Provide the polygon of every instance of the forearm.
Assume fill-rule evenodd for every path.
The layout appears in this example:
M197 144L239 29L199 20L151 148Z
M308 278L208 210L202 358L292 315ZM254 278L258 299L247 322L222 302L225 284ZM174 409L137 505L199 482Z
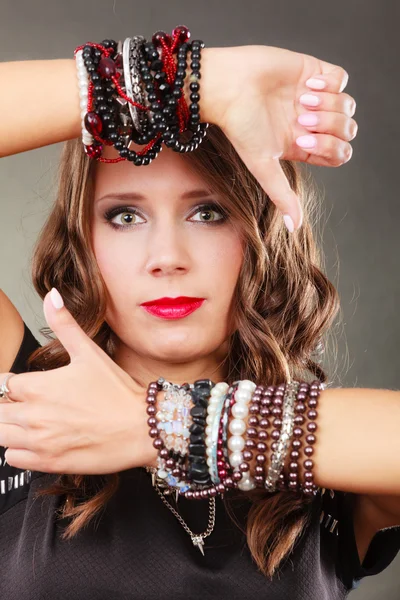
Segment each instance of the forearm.
M400 438L398 431L400 420L400 391L357 388L329 388L321 391L319 400L316 439L312 459L314 463L314 481L316 486L363 494L378 494L400 496ZM143 454L146 466L155 466L157 453L148 434L148 427L143 416L143 429L141 433ZM288 474L289 453L284 470Z
M349 492L368 494L391 494L400 496L400 437L398 432L400 421L400 392L390 390L355 388L329 388L320 392L317 423L316 442L312 458L314 465L314 481L317 486Z
M0 63L0 79L3 83L3 89L0 99L0 158L74 138L79 137L81 132L79 91L74 58L68 59L19 61Z
M81 136L81 124L79 90L75 62L74 58L64 59L17 61L0 63L0 80L5 84L0 99L0 157L8 156L79 137ZM211 94L210 89L213 85L213 77L210 60L210 49L202 49L202 96L200 104L201 111L200 116L203 121L211 121L212 115L207 105L213 106L212 97L210 102L205 101ZM188 85L185 85L185 101L190 102ZM16 99L18 93L20 100L17 106Z

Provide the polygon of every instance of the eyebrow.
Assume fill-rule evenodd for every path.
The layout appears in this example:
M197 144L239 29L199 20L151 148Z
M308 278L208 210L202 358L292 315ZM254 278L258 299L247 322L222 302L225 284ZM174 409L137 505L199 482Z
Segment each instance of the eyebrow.
M122 192L118 193L111 193L107 194L96 200L96 203L99 203L105 200L109 199L126 202L131 200L142 201L147 199L147 196L136 192ZM195 189L183 193L180 197L184 200L193 199L203 197L210 197L213 193L212 191L205 189Z

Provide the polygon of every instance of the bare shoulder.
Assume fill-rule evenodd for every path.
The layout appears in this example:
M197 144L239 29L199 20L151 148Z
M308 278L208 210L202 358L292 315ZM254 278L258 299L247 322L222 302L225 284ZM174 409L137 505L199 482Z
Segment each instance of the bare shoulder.
M0 348L0 372L8 372L14 361L23 339L24 331L24 323L20 314L14 305L5 293L0 288L0 335L1 339Z

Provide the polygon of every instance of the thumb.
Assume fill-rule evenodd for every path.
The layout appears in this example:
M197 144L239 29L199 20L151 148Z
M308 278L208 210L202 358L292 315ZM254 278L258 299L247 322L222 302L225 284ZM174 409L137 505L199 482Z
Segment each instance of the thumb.
M276 136L274 121L268 112L260 109L258 97L247 108L245 114L235 112L232 119L228 124L226 132L240 157L272 201L284 217L285 223L290 232L301 227L303 219L303 213L299 197L290 186L279 159L283 156L284 152Z
M43 310L47 323L67 351L70 356L71 360L76 357L83 354L84 351L93 346L97 347L95 343L91 340L81 328L65 306L62 298L57 289L53 287L46 295L43 302Z
M283 216L285 224L291 233L295 230L301 227L303 220L303 213L299 197L292 189L279 161L279 154L262 161L254 157L245 157L253 174L267 193L271 200L281 212Z

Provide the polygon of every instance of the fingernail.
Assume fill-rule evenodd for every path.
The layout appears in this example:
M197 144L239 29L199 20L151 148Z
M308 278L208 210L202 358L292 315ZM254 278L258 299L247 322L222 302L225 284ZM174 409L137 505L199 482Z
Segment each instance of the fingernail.
M312 126L317 124L319 120L319 118L317 114L313 113L305 113L300 115L299 114L298 121L299 123L305 126Z
M299 102L302 104L312 106L316 106L320 104L320 99L319 97L312 94L302 94L299 99Z
M327 82L321 79L313 78L311 78L306 81L306 86L309 87L317 89L323 89L327 86L326 85Z
M283 214L283 219L286 226L290 233L293 233L294 231L294 223L291 217L287 214L285 214L284 216Z
M56 288L52 288L50 294L50 298L53 305L56 310L57 310L61 309L64 305L63 299L62 298L60 294Z
M317 140L315 136L307 135L303 135L305 136L299 136L296 140L296 144L301 147L304 148L312 148L316 146L317 142Z

